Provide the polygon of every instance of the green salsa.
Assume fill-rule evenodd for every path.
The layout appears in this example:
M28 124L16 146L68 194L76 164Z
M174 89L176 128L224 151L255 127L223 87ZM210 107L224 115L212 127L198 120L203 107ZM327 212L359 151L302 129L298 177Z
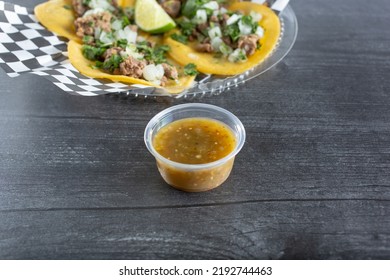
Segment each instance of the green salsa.
M221 122L207 118L188 118L175 121L165 126L158 131L153 140L153 145L157 152L169 160L180 163L189 164L202 164L216 161L226 156L232 152L236 145L236 138L231 129Z

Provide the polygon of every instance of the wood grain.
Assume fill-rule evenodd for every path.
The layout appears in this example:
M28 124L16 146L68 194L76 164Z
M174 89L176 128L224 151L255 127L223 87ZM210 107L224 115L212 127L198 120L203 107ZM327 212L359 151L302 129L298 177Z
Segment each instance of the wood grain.
M259 77L220 95L191 101L182 100L158 102L118 98L109 96L91 97L74 96L63 92L46 80L32 75L10 78L0 70L0 259L390 259L390 95L390 32L388 28L390 7L385 0L372 3L360 0L314 2L295 0L291 4L298 17L299 33L295 46L283 62ZM206 193L183 193L167 186L159 176L153 157L148 153L143 142L143 131L150 118L163 109L185 102L205 102L228 109L240 118L247 130L247 141L237 158L232 174L223 186ZM18 1L12 2L32 7L41 1Z

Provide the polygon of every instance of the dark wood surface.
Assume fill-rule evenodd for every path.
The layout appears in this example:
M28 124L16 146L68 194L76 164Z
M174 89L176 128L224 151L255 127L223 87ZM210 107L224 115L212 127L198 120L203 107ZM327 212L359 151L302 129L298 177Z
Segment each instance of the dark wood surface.
M154 159L144 146L143 131L148 121L158 112L173 105L188 101L159 102L114 98L105 96L89 97L72 96L62 91L45 79L31 75L10 78L0 70L0 259L390 259L390 253L390 15L390 6L387 0L374 1L350 0L309 1L293 0L291 4L298 18L299 32L295 46L286 58L273 69L243 85L222 94L194 101L218 105L236 114L247 129L247 142L236 160L232 174L223 186L205 193L186 193L175 190L164 183L157 171ZM42 1L19 1L12 2L31 7Z

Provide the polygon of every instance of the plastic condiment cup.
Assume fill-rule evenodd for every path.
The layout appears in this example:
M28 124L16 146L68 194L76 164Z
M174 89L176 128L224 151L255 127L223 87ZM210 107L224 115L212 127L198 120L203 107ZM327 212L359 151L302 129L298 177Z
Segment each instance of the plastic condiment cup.
M212 105L200 103L191 103L173 106L162 111L153 117L149 122L146 127L144 135L144 140L147 148L156 160L158 169L161 175L166 182L173 187L180 190L190 192L197 192L206 191L220 186L228 177L232 169L235 157L244 145L246 135L244 127L240 120L230 112L222 108ZM186 164L173 161L164 157L156 151L153 145L153 139L157 132L163 127L175 121L186 118L206 118L219 121L231 129L236 139L236 144L233 150L229 154L222 158L213 162L198 164Z

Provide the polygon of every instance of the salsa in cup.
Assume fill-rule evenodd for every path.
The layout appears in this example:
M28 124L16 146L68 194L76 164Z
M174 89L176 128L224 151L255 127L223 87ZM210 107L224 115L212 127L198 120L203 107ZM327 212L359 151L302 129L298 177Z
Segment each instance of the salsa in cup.
M233 166L235 156L241 149L245 140L245 130L239 119L227 110L212 105L197 103L173 106L157 114L147 125L144 137L147 148L156 159L160 174L167 183L175 188L185 191L194 192L206 191L219 186L227 179Z

